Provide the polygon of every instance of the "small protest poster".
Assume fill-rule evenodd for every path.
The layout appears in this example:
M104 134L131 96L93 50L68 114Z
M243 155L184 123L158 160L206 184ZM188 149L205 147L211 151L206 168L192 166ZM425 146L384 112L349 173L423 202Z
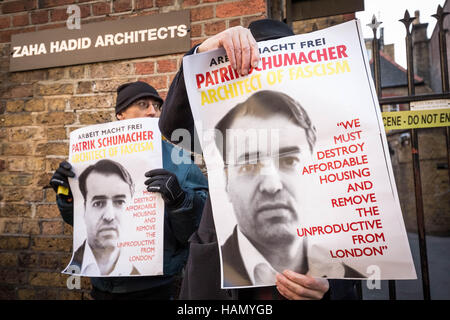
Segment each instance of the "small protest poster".
M145 187L145 171L162 167L161 135L158 126L158 119L146 118L133 119L90 126L74 130L70 135L69 161L76 176L69 179L74 201L73 253L71 261L63 273L94 277L108 277L158 275L163 274L163 241L164 203L159 193L149 193Z
M197 131L201 142L207 169L213 213L220 250L223 288L233 288L275 285L275 273L288 269L313 276L340 279L415 279L416 275L404 225L381 116L359 23L355 20L319 31L258 43L261 61L247 76L241 76L233 70L223 49L188 56L184 57L184 76Z

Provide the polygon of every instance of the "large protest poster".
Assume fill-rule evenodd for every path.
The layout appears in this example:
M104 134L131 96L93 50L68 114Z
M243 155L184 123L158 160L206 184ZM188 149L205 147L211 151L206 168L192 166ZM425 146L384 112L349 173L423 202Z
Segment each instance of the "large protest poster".
M74 201L73 255L71 261L63 273L94 277L158 275L163 274L163 241L164 203L159 193L149 193L145 187L145 171L162 167L161 135L158 126L158 119L144 118L133 119L90 126L74 130L70 135L69 161L76 176L69 179Z
M258 43L261 59L259 65L243 78L232 69L223 49L184 57L183 63L186 85L190 102L206 163L214 218L220 249L223 288L275 285L275 273L288 269L318 277L345 279L371 278L376 279L415 279L416 275L403 221L379 106L358 21L355 20L315 32Z

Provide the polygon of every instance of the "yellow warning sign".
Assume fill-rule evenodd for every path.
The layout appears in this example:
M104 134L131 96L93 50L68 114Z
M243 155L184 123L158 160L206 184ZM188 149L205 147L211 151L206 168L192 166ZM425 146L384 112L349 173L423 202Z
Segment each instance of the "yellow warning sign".
M445 109L422 110L412 111L383 112L382 111L383 122L386 130L410 129L415 128L422 128L441 127L450 126L450 108Z

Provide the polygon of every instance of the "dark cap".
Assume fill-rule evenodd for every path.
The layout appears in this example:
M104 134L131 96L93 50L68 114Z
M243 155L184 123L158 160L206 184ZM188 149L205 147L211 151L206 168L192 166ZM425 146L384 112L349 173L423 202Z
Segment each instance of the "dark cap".
M159 95L155 88L145 82L139 81L128 83L123 84L117 88L117 96L115 110L116 115L125 109L129 106L135 101L141 98L148 97L153 98L158 101L162 104L163 100Z
M280 38L283 37L295 35L291 28L286 24L282 22L277 20L267 19L262 19L260 20L254 21L249 24L248 28L251 32L256 41L262 41Z

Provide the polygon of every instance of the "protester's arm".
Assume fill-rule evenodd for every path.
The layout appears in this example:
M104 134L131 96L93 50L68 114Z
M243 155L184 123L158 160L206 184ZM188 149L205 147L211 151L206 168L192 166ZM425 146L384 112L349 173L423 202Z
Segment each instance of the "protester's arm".
M178 208L185 200L187 194L181 187L175 174L162 168L158 169L151 170L145 173L146 178L150 178L145 181L145 183L149 192L157 192L161 194L164 201L167 206L171 209Z
M68 180L68 177L74 177L75 175L69 162L62 161L50 180L50 184L56 193L56 202L61 215L64 221L69 224L73 226L73 197ZM58 187L63 187L68 189L68 194L66 195L58 192Z
M277 274L276 281L276 285L279 292L286 298L290 300L319 300L323 298L323 297L329 289L329 283L327 279L321 278L316 278L306 275L300 274L290 270L286 270L281 273Z
M206 191L202 190L195 190L189 187L182 188L175 174L164 169L157 169L149 171L145 174L149 179L145 181L148 192L160 192L168 210L169 220L170 226L177 241L186 246L189 238L198 226L202 209L207 195ZM190 179L191 170L187 171L187 179Z
M176 137L172 137L173 132L177 129L181 128L185 128L189 130L190 138L182 142L184 148L188 150L193 151L195 139L194 126L194 121L191 112L184 77L183 64L181 64L180 68L171 83L169 89L167 96L162 107L162 112L158 124L161 132L170 142L177 144L181 142ZM186 53L186 56L193 54L197 46L196 46Z
M171 84L165 101L163 105L159 123L159 127L163 135L173 143L178 144L184 148L191 151L199 152L201 150L194 150L198 138L194 130L194 122L190 108L183 71L183 63L174 78ZM186 56L197 53L201 53L220 48L224 48L230 61L232 67L238 72L243 75L247 74L252 66L256 67L259 61L259 52L256 41L250 31L244 27L237 26L225 30L209 38L186 53ZM190 135L190 139L181 139L176 137L172 137L174 130L180 128L187 129ZM183 140L180 145L180 140Z
M188 246L188 241L191 236L198 228L202 211L207 195L207 190L187 190L187 194L186 201L179 208L169 211L170 222L174 235L179 243L184 246Z

